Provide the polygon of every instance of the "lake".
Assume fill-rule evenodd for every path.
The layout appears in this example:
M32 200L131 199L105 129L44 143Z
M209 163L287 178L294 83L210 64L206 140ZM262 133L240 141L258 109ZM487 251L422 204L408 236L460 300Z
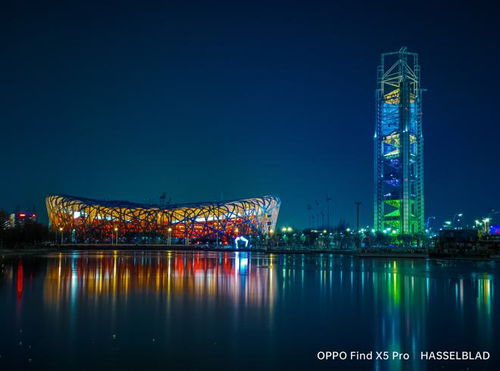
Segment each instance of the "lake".
M2 321L0 337L0 369L100 370L199 369L304 369L321 368L383 370L500 369L500 328L497 318L500 311L498 285L500 266L498 262L481 262L450 260L363 258L325 254L274 254L235 252L121 251L84 251L80 250L1 257L0 262L0 314ZM489 351L492 357L486 361L421 361L419 353L423 351ZM318 351L373 352L373 360L318 360ZM375 359L375 351L409 353L410 359Z

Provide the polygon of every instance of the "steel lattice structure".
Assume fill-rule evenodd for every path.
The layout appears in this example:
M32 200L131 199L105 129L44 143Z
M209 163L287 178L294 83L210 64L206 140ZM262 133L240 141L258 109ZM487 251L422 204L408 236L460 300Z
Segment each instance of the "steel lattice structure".
M376 107L375 148L374 158L375 164L374 225L379 232L388 229L399 234L410 234L424 232L424 175L423 152L422 119L422 90L420 86L420 67L418 63L418 54L409 52L404 46L397 52L385 53L381 55L381 63L377 71Z
M134 203L126 201L105 201L62 195L51 195L46 198L46 205L50 223L53 230L71 232L73 241L104 241L112 238L114 232L124 238L128 236L154 236L158 238L174 238L216 240L229 241L238 236L253 236L272 233L275 228L281 202L279 198L274 196L268 196L223 202L213 202L167 205L166 206Z

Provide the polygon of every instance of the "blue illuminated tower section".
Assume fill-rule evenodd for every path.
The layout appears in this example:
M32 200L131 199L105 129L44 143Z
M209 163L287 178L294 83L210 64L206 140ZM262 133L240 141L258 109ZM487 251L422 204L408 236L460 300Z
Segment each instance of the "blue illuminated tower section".
M375 165L374 225L376 230L405 235L424 232L424 175L423 152L422 119L422 90L420 86L420 67L418 63L418 54L409 52L404 46L397 52L385 53L381 55L381 62L377 70L376 109L376 124L374 137L375 149L374 153Z

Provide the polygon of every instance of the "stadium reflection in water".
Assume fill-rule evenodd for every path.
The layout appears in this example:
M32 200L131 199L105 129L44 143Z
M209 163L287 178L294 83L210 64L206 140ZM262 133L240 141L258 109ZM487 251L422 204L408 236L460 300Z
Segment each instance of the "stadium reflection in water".
M44 301L48 304L56 307L77 299L76 295L103 300L123 298L130 294L152 295L158 299L163 298L169 299L173 295L188 295L209 299L217 297L231 297L236 300L241 297L244 305L265 305L272 309L273 299L276 294L276 285L272 278L276 273L265 257L250 262L248 252L237 252L233 254L196 253L190 254L168 252L138 253L124 253L115 251L111 253L82 254L74 253L70 256L59 254L57 260L50 261L44 283ZM269 269L257 269L266 265Z
M442 365L419 361L420 351L453 350L499 350L499 326L494 317L500 311L495 294L499 270L495 262L470 262L376 259L361 259L331 255L272 255L249 253L108 251L104 252L69 252L4 260L0 284L0 299L4 304L0 316L17 319L6 326L8 335L0 340L0 366L25 362L23 356L30 357L42 367L51 365L56 358L61 368L71 365L85 369L94 365L87 355L104 350L111 355L98 364L104 368L120 365L123 369L154 365L159 362L181 367L214 367L222 362L248 362L239 368L252 368L255 362L266 362L267 367L303 368L309 365L331 367L332 363L322 363L314 357L319 350L400 351L415 355L408 361L349 362L341 365L344 369L361 367L367 369L422 370ZM19 353L19 329L23 330L23 342L34 343L32 350ZM498 355L483 366L491 367Z

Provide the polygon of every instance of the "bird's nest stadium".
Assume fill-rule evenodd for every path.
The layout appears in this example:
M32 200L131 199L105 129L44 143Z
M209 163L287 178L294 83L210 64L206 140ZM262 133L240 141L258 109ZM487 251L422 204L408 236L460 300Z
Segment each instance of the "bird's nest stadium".
M65 241L90 243L103 242L171 242L218 241L230 243L240 236L261 236L274 233L281 203L277 196L267 196L230 201L158 205L134 203L126 201L106 201L63 195L51 195L46 198L46 205L51 227L54 231L65 235Z

